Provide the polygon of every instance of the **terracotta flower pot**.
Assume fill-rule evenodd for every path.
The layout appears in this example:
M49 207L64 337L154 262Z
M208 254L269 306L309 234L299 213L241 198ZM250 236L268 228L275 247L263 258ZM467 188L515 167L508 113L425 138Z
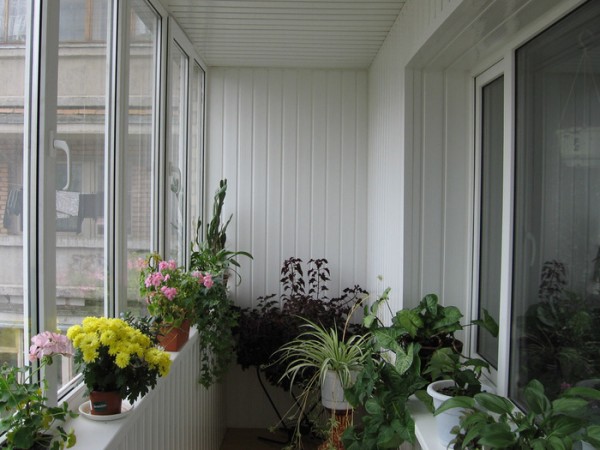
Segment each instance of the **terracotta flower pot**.
M93 415L107 415L120 414L122 411L122 400L117 391L110 391L106 392L98 391L91 391L89 396L91 405L90 412Z
M189 320L184 320L180 327L176 327L167 325L161 327L161 332L158 338L159 344L167 351L175 352L181 349L189 339L190 325Z

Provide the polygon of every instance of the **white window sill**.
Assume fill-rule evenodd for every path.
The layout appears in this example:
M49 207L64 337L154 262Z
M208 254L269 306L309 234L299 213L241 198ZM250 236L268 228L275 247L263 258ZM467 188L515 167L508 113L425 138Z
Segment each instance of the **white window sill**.
M439 441L436 426L435 418L431 412L429 412L423 403L415 397L410 397L408 404L408 408L415 422L415 433L419 444L422 450L447 450Z

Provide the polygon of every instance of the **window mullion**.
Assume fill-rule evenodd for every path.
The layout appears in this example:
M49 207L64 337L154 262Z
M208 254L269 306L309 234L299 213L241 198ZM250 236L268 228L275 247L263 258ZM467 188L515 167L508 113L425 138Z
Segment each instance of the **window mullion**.
M35 13L31 56L33 77L40 76L36 79L32 78L31 98L40 100L31 104L30 116L31 121L29 129L30 134L31 154L36 155L37 159L32 159L32 165L35 169L35 177L31 177L31 192L35 194L31 202L29 228L32 241L28 255L33 264L29 264L30 286L35 286L30 301L37 305L37 318L32 317L32 334L47 330L55 330L57 326L56 293L56 206L55 173L55 153L52 144L56 128L59 24L59 2L45 1L34 3ZM57 391L57 370L47 370L44 375L49 387L47 394L50 404L56 403Z

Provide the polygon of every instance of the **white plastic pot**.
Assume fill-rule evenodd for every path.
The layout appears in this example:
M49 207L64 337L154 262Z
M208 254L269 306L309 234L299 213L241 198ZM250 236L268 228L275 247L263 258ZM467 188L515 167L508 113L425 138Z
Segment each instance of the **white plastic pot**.
M439 439L444 448L448 447L449 443L454 437L451 433L452 427L459 425L460 417L463 410L462 408L453 408L442 413L436 416L436 426ZM427 388L427 393L432 397L435 410L439 408L442 403L451 397L441 393L438 391L454 384L454 380L441 380L429 384Z
M461 416L464 410L463 408L452 408L436 416L436 426L439 440L444 447L448 447L449 443L456 436L451 433L452 428L459 425ZM428 385L427 392L433 399L434 407L436 411L442 403L452 397L440 393L439 391L454 385L454 380L439 380ZM482 391L487 392L493 392L494 389L486 385L482 385Z
M345 411L351 409L350 404L345 400L343 387L338 373L332 370L327 370L324 380L321 386L321 398L323 406L330 409L338 411Z

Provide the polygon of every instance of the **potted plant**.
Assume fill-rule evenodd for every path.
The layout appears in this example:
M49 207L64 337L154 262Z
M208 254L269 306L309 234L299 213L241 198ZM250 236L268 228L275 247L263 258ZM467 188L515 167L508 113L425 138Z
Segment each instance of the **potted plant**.
M515 407L511 401L504 397L489 393L480 393L472 397L461 396L452 398L443 403L435 414L440 414L446 410L457 407L464 408L465 412L454 432L456 438L452 441L454 448L469 449L499 449L518 450L541 449L573 449L576 442L581 441L591 444L597 449L600 445L600 425L591 422L590 409L597 409L600 398L600 391L591 388L581 387L569 388L552 401L545 394L543 385L536 379L530 381L524 390L525 412Z
M146 300L149 313L155 317L158 326L163 325L159 338L161 345L168 351L179 351L188 339L190 326L191 323L197 323L204 312L201 308L203 300L210 295L214 282L212 275L207 272L203 273L199 271L188 272L182 267L178 267L174 260L163 261L159 254L153 253L146 260L140 273L140 295Z
M31 340L30 354L29 358L31 362L39 362L37 368L33 369L27 367L21 368L3 364L0 368L0 405L2 413L0 415L0 431L5 437L5 444L7 448L29 449L48 449L55 450L69 448L75 445L76 439L73 429L67 432L62 424L69 418L75 418L77 414L69 410L68 404L64 402L59 407L48 406L47 399L43 393L46 387L45 380L40 382L36 381L43 368L52 364L54 356L59 355L70 357L73 353L73 349L66 336L46 331L35 336Z
M201 374L199 382L206 387L221 379L234 357L235 340L233 335L237 322L239 313L228 295L227 286L230 270L234 271L241 282L241 277L235 268L241 267L236 258L240 256L246 256L252 259L252 255L244 251L231 251L226 248L227 238L226 231L232 219L232 214L223 224L221 216L227 189L227 179L222 179L214 196L211 220L203 227L202 219L198 219L196 229L196 236L191 246L190 267L191 271L199 271L212 274L215 284L211 290L196 303L196 311L194 323L197 326L201 353Z
M236 338L236 351L237 361L243 369L255 367L259 376L262 372L271 384L288 390L290 386L290 379L283 376L287 366L273 354L280 348L297 338L301 333L306 319L325 328L336 327L340 336L344 332L343 328L351 311L366 297L367 293L357 285L345 288L339 296L331 298L327 295L329 290L327 284L330 278L330 271L325 258L309 260L305 265L300 258L291 257L284 261L280 272L281 296L277 297L273 294L258 298L258 307L241 309L238 324L235 330ZM359 334L364 331L360 325L348 323L347 334ZM294 381L304 382L301 373Z
M421 363L419 355L420 345L402 338L408 333L396 320L389 326L385 326L378 317L378 311L381 305L388 303L390 288L387 288L382 294L370 307L366 307L363 323L370 333L370 350L372 357L367 360L354 385L346 390L346 397L354 407L361 407L365 410L360 424L348 427L342 436L343 444L347 450L363 450L396 449L404 442L414 443L416 439L413 420L407 406L408 398L427 385L427 381L422 376Z
M91 414L100 415L121 414L121 400L126 399L132 404L140 395L144 395L155 386L158 378L168 374L171 364L170 354L153 345L150 338L121 319L100 317L88 317L83 320L81 325L74 325L68 329L67 334L75 349L75 361L81 370L84 382L90 395Z
M392 319L389 325L383 324L378 316L379 307L389 304L389 287L369 308L365 308L364 326L371 332L374 364L367 364L353 387L347 393L348 398L355 407L364 405L366 413L362 419L362 427L349 427L344 436L344 442L348 450L362 450L396 448L405 441L415 443L414 422L408 410L407 402L410 396L415 395L433 409L431 399L423 389L432 379L432 373L426 369L436 349L447 348L452 352L458 352L463 346L454 336L455 332L464 329L459 320L463 317L457 307L439 305L437 296L433 294L426 295L416 307L399 311L394 314L390 309ZM497 324L485 311L483 319L470 322L471 324L480 325L497 335Z
M228 276L228 271L234 267L239 268L240 266L236 258L239 256L245 256L252 259L252 255L244 251L233 251L227 250L226 245L227 238L226 231L232 219L232 214L223 224L221 219L223 207L227 189L227 179L220 180L219 187L214 196L212 215L211 220L205 226L203 231L203 221L199 218L197 222L195 239L191 247L191 258L190 267L195 270L206 271L218 275L222 275L226 283ZM239 273L233 269L239 278Z
M301 439L300 424L311 393L315 388L320 387L321 401L324 407L331 411L333 415L341 413L346 416L351 407L345 398L344 391L353 384L366 359L370 357L366 344L369 337L367 334L346 336L344 332L339 336L337 327L327 328L305 319L304 331L295 339L282 347L278 352L287 366L283 376L289 378L292 386L297 376L304 378L303 389L301 394L296 431L296 439Z
M467 396L472 397L483 391L490 392L491 388L482 384L480 379L484 369L489 370L489 365L486 361L476 358L467 358L450 348L441 348L434 353L426 370L434 381L427 386L427 393L433 400L434 410L438 410L442 403L454 396ZM463 413L462 408L452 408L436 414L436 425L439 439L442 445L447 446L453 437L451 433L452 429L459 424L460 417Z

